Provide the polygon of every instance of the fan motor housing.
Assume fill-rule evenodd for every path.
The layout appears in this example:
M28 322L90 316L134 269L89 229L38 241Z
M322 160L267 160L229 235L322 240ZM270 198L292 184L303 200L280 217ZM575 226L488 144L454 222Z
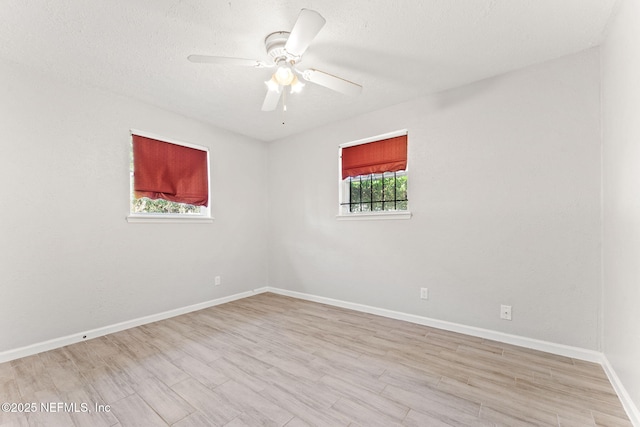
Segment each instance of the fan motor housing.
M266 36L265 41L265 47L267 52L269 56L276 64L283 60L288 62L295 61L296 58L294 58L286 52L285 47L287 41L290 34L290 32L284 31L279 31L270 34Z

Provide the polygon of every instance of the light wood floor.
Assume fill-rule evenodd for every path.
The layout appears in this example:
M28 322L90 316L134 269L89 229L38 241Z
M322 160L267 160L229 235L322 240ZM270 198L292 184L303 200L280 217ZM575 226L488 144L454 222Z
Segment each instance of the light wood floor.
M79 343L0 365L0 402L50 402L77 403L79 412L17 414L0 412L0 425L93 426L219 426L266 425L294 427L311 425L338 426L496 426L548 425L553 426L631 426L602 368L598 365L418 325L267 293ZM110 412L95 412L95 404L110 405ZM91 412L82 412L81 403L87 404Z

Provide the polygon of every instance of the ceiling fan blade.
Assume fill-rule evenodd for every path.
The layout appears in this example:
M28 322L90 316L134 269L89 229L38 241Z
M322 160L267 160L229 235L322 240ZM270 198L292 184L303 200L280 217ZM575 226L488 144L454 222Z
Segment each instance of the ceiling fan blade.
M328 88L335 91L348 95L357 95L361 93L363 89L361 85L321 71L313 69L308 69L303 72L303 78L308 81Z
M274 111L277 106L279 102L281 96L282 90L280 89L276 90L267 89L267 93L262 106L262 111Z
M194 63L206 63L224 65L251 66L251 67L261 68L266 66L266 64L260 61L256 60L242 58L224 57L219 56L197 55L189 55L188 60Z
M294 56L301 56L306 50L311 42L316 36L324 25L325 25L326 21L318 12L308 9L302 9L294 26L288 38L284 48L288 53Z

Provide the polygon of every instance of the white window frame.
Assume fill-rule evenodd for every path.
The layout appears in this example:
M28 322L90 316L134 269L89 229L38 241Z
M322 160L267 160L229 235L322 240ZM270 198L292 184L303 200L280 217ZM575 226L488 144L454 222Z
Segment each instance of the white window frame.
M207 207L201 206L200 213L185 214L165 213L136 213L132 212L133 185L133 166L129 167L130 176L129 189L129 214L126 218L128 222L133 223L211 223L214 219L211 215L211 185L210 152L208 147L185 142L144 131L130 129L129 152L132 152L133 135L136 135L160 141L203 151L207 152L207 161L208 197L209 202ZM129 159L130 164L132 164L130 157Z
M409 200L407 203L407 210L399 211L390 211L368 212L365 213L359 212L354 213L350 212L344 212L341 205L344 201L343 199L344 195L348 190L342 177L342 152L343 148L359 145L409 134L407 129L400 130L340 144L338 150L338 213L335 217L339 220L381 220L404 219L409 219L413 216L409 209ZM407 162L407 167L405 170L406 175L409 176L409 162Z

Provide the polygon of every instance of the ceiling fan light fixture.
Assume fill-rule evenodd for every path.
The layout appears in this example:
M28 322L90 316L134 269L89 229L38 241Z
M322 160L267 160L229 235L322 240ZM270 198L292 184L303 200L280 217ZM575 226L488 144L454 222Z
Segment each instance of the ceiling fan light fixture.
M280 88L280 86L278 82L276 81L275 74L269 80L265 81L265 83L267 86L269 91L279 92Z
M309 9L302 9L299 14L291 32L283 31L277 31L267 35L264 41L266 51L271 61L266 62L244 58L203 55L188 55L188 61L195 63L203 63L225 65L232 65L257 68L274 68L275 70L265 83L268 89L262 107L262 111L273 111L279 104L282 98L283 110L286 110L286 93L283 89L288 85L290 93L300 93L303 89L305 80L317 85L348 95L359 95L362 91L362 86L337 76L314 69L298 70L303 55L311 43L327 21L317 12Z
M304 87L306 85L300 81L297 76L294 75L294 78L291 84L291 88L290 92L293 94L294 93L300 93Z
M286 66L280 66L273 75L273 77L277 83L283 86L290 85L294 80L295 76L291 68Z

